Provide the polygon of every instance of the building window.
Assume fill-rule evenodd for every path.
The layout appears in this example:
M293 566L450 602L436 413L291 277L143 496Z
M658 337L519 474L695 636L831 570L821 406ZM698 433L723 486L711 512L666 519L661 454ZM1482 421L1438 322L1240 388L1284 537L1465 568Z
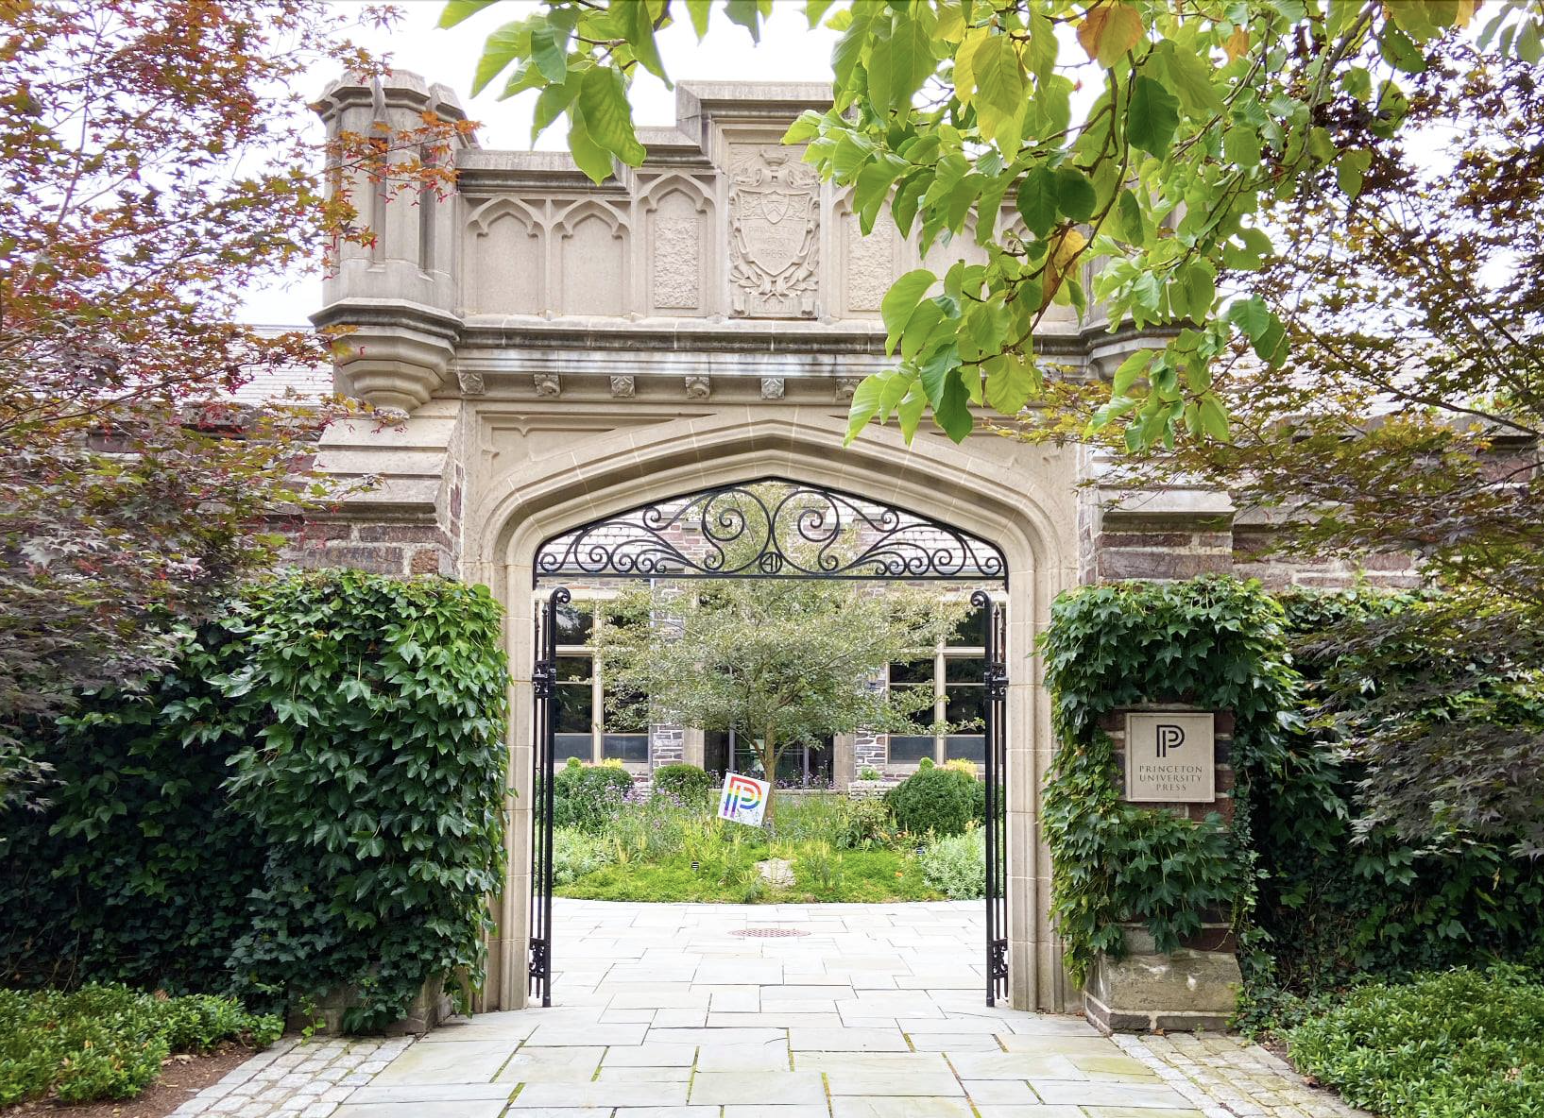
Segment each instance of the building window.
M817 745L791 744L784 747L778 759L776 783L784 787L829 787L833 780L834 740L828 737ZM704 735L704 768L720 777L728 770L764 778L763 765L754 751L737 731L706 731Z
M557 678L555 700L555 759L560 764L571 757L590 764L613 758L629 765L647 766L651 758L647 703L645 697L621 692L613 685L608 686L595 669L593 653L588 645L596 624L606 625L605 611L597 611L592 602L573 602L559 607L557 615Z
M984 656L984 611L972 609L944 642L930 652L889 665L888 684L891 688L927 689L932 695L932 705L915 715L916 734L889 734L888 763L898 765L915 765L925 757L939 763L956 758L985 763L985 739L982 724L985 715ZM941 721L963 728L958 732L934 735L928 723Z

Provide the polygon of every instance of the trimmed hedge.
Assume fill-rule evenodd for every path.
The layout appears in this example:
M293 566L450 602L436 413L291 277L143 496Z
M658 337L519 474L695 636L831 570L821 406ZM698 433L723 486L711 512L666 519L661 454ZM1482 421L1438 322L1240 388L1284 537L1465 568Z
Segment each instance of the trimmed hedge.
M662 766L652 773L653 795L673 798L679 804L693 806L707 805L711 801L716 782L713 776L700 767L687 763L675 763Z
M232 604L227 618L187 638L175 668L136 693L99 695L38 749L63 781L46 813L0 815L0 908L8 917L0 938L0 967L7 982L26 984L115 979L143 987L226 992L281 1009L313 996L349 993L346 1029L376 1029L404 1015L426 979L478 985L483 975L487 896L502 887L506 676L499 608L486 590L436 578L403 580L346 571L297 574L256 584Z
M900 829L914 835L934 834L940 836L962 834L973 820L979 822L984 814L985 786L972 775L958 768L938 767L925 758L916 772L886 794L885 798Z

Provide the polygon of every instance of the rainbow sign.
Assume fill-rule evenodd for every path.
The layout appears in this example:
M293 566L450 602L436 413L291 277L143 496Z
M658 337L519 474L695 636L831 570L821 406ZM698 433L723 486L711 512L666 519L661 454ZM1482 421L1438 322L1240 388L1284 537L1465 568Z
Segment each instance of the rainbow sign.
M721 795L717 816L726 820L753 826L761 826L771 784L737 773L727 773Z

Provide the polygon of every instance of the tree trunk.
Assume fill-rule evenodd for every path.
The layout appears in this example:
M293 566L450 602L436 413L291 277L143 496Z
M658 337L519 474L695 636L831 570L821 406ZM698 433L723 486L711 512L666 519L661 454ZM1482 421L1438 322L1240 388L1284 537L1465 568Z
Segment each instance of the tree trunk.
M764 817L764 825L772 821L773 800L776 789L776 767L781 747L777 744L775 725L768 725L765 730L763 738L757 741L757 752L763 766L763 776L769 785Z

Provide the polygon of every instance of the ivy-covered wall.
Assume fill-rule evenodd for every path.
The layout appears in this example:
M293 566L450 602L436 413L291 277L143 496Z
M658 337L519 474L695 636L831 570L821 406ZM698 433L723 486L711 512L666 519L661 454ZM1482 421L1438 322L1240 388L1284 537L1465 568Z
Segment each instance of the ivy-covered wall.
M42 746L60 781L45 812L0 815L0 973L8 984L118 979L146 987L235 993L267 1007L349 992L348 1028L377 1029L403 1016L427 979L476 984L482 977L488 895L501 889L507 671L501 649L501 611L485 589L434 578L403 580L348 570L291 575L254 586L233 603L227 619L187 638L177 665L137 693L94 696Z
M1161 952L1173 951L1219 913L1241 930L1253 908L1256 890L1252 833L1253 791L1263 773L1280 764L1285 752L1282 715L1294 708L1297 681L1284 648L1281 608L1255 584L1211 576L1185 582L1125 582L1086 587L1056 601L1043 647L1058 745L1044 795L1043 820L1053 860L1052 918L1065 942L1070 973L1081 983L1098 954L1119 958L1126 952L1123 923L1144 924ZM1178 703L1232 714L1232 822L1213 811L1196 820L1165 808L1124 803L1113 741L1100 722L1117 710L1156 703Z
M1354 665L1315 658L1316 636L1369 610L1420 607L1416 599L1373 591L1270 594L1259 583L1207 575L1188 582L1122 582L1082 588L1057 600L1043 647L1058 747L1044 797L1044 827L1053 857L1052 917L1067 946L1069 968L1080 982L1101 953L1119 959L1127 950L1123 924L1144 926L1163 952L1180 947L1219 911L1231 919L1254 1008L1275 989L1313 994L1365 973L1393 974L1497 958L1544 964L1544 863L1518 855L1505 841L1450 834L1417 843L1360 822L1356 742L1317 706L1317 681L1332 673L1360 672L1355 687L1418 690L1430 671L1404 649ZM1124 803L1110 716L1118 710L1156 702L1232 713L1233 819Z

